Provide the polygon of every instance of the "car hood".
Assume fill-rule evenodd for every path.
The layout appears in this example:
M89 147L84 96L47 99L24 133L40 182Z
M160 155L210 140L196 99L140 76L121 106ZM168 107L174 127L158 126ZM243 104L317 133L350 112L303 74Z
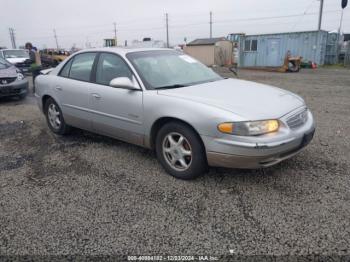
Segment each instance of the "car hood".
M15 66L11 66L5 69L0 69L0 78L6 78L17 77L17 68Z
M28 59L30 58L6 58L7 61L13 64L19 63L23 63L24 62Z
M304 105L303 99L296 95L288 91L271 86L243 80L234 79L233 78L180 88L172 89L158 90L158 94L161 95L171 96L209 105L229 111L246 119L247 120L260 120L265 119L278 118L286 114L295 109Z

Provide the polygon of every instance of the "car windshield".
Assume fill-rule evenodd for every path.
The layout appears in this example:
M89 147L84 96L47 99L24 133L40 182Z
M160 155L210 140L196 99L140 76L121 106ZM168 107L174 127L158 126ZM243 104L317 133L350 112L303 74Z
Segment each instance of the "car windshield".
M0 57L0 70L2 69L6 69L12 66L11 64L4 59Z
M221 80L222 78L210 69L201 63L189 56L176 51L166 50L160 50L156 51L148 51L134 52L127 54L127 57L131 62L142 79L147 89L174 88Z
M3 53L4 53L4 57L7 58L29 58L29 53L24 50L4 50Z

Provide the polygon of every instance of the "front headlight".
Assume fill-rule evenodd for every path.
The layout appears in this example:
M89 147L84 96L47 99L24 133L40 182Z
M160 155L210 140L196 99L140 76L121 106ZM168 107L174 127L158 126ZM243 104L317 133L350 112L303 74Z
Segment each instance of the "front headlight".
M218 125L218 129L220 132L230 134L242 136L255 136L278 131L279 127L279 123L278 120L263 120L261 121L254 121L240 122L226 123L222 123Z
M17 80L23 80L24 79L24 75L21 73L17 73Z

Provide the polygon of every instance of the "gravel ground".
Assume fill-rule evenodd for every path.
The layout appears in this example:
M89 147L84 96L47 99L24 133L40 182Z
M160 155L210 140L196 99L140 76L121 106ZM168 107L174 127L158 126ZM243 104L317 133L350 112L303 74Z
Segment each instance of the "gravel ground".
M31 94L23 101L0 99L0 255L61 255L70 254L93 255L202 255L230 256L229 250L235 254L254 255L350 255L350 71L339 69L319 69L315 71L305 69L299 73L289 74L242 70L238 73L240 78L279 86L302 95L316 117L317 131L313 142L297 156L273 167L262 170L236 170L212 168L208 174L194 181L177 180L166 174L158 163L153 152L136 146L76 129L70 136L58 137L50 132L43 116L39 111ZM220 69L222 75L233 77L226 70Z

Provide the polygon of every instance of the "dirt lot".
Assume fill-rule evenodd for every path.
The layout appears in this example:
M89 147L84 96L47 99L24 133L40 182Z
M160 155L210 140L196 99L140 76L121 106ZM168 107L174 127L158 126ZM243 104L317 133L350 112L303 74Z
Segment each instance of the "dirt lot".
M301 255L312 254L333 255L350 253L350 71L338 69L320 69L316 71L307 70L294 74L283 74L243 70L238 73L241 78L279 86L302 95L311 109L317 121L317 131L313 142L297 156L274 167L262 170L235 170L212 168L208 174L194 181L183 181L174 179L163 171L152 152L126 143L78 130L65 137L58 137L50 132L43 116L39 111L32 95L21 101L2 99L0 105L0 255L27 254L75 254L96 255L107 254L150 255L230 255L229 250L236 254L269 254L279 255L296 254ZM231 77L229 73L221 72Z

